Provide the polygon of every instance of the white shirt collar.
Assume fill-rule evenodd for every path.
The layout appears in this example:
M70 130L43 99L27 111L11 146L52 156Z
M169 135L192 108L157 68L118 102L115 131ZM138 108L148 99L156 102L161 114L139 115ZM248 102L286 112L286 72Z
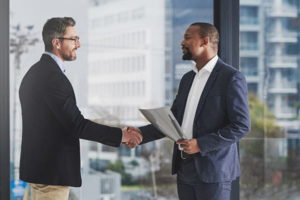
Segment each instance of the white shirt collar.
M61 71L65 73L66 69L65 70L64 62L58 57L52 53L45 51L47 52L42 53L48 55L52 58L53 58L56 63L57 63L61 70Z
M201 70L197 70L199 69L195 66L194 65L193 70L197 75L200 71L204 70L207 71L211 73L213 70L217 62L218 58L217 54L216 56L212 58L209 62L205 64L203 68Z

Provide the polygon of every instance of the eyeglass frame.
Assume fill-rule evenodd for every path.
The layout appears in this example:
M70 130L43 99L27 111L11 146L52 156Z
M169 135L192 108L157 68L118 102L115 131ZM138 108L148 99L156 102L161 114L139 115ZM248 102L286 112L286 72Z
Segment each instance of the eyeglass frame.
M72 38L59 37L56 39L65 40L71 40L75 42L76 43L78 43L80 39L79 37L73 38Z

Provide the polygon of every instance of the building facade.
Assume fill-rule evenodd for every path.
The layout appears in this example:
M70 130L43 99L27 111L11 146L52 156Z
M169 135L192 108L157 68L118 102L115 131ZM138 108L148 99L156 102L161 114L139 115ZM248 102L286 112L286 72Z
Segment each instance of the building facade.
M241 0L240 15L240 63L241 71L246 75L249 93L253 93L267 105L269 110L275 115L278 123L287 133L291 130L300 130L299 111L300 94L299 85L299 71L300 67L299 58L300 51L299 50L300 42L298 33L300 25L299 8L299 2L292 0L270 0L266 1L258 0Z

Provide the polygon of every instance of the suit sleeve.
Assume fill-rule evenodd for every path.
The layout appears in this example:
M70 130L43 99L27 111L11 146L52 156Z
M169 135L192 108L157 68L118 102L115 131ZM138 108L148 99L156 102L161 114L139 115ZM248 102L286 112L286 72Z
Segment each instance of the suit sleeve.
M66 132L74 135L74 137L99 142L108 145L117 147L121 144L122 133L121 129L98 124L84 118L77 106L73 94L73 90L71 85L63 75L58 75L56 74L51 76L49 83L47 86L46 91L44 91L44 99L46 103L61 125L66 131Z
M244 76L240 72L236 72L232 77L228 86L227 91L226 102L226 106L227 116L229 123L228 125L216 131L205 135L198 138L197 139L202 155L205 155L206 153L226 147L238 141L249 132L250 128L249 106L248 102L247 87L246 81Z
M141 144L143 144L156 140L160 139L166 136L151 124L146 126L140 127L139 128L141 131L143 138L143 140ZM177 116L177 99L178 95L177 93L175 100L173 102L171 109L172 112L175 117ZM180 84L178 92L179 94L180 89L182 84Z

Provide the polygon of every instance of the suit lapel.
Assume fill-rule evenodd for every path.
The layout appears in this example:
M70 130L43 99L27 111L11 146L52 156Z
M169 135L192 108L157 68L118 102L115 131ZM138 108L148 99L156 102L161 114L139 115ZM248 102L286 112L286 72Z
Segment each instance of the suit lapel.
M195 74L193 71L190 76L187 79L186 83L184 84L184 88L182 89L182 93L181 97L179 101L180 106L178 106L179 110L178 115L178 119L177 119L180 125L182 124L183 116L186 105L187 100L189 92L191 88L195 75Z
M220 71L222 61L219 58L215 66L204 88L202 93L198 104L197 109L194 120L196 120L198 115L200 114L202 109L207 96L210 90L215 82L216 79L219 73L219 69Z

